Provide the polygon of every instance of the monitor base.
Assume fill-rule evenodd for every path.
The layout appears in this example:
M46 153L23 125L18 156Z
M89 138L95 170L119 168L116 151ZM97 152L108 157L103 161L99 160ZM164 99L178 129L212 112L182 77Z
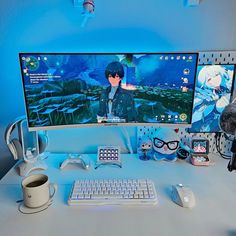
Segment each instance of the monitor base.
M28 174L34 170L45 170L47 169L47 165L43 162L45 161L40 160L36 160L33 162L28 162L24 161L22 162L18 165L19 171L19 175L23 177L27 176Z

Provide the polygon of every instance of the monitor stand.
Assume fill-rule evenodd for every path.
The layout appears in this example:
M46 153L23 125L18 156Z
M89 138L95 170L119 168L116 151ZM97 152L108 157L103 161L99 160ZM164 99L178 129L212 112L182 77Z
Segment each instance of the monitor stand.
M27 122L26 120L23 122L21 122L20 131L20 138L22 145L23 156L23 160L18 166L19 168L19 172L20 176L27 176L31 171L36 170L46 170L47 168L46 164L44 162L44 157L43 153L39 153L39 140L37 131L29 131Z
M130 154L133 154L134 153L132 147L130 137L128 132L126 128L126 127L121 126L123 133L125 137L125 141L126 143Z

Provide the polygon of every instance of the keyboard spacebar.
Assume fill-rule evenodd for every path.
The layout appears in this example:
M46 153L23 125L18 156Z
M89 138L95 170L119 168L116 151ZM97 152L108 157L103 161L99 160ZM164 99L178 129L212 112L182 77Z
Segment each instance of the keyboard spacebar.
M156 205L157 203L157 198L149 199L144 199L132 198L132 195L127 197L122 197L122 195L115 195L111 194L113 195L93 195L89 198L86 198L70 199L68 202L69 205Z
M116 195L113 194L111 195L91 195L91 199L94 200L99 200L106 199L104 200L109 199L107 200L112 199L123 199L123 196L118 194L119 195L114 194Z

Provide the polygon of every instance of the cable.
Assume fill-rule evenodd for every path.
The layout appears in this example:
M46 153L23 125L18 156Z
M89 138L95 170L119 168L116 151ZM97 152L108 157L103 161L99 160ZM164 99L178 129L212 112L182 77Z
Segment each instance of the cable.
M234 140L234 136L229 134L223 133L225 138L226 139L233 142Z
M221 149L220 145L221 141L221 133L216 133L216 137L215 135L216 139L216 148L218 152L221 156L223 159L228 159L226 160L231 159L231 156L229 155L227 155L223 153L220 151Z
M231 159L231 156L225 154L220 151L221 147L220 149L220 145L221 133L216 133L215 135L216 145L216 149L217 151L223 159L227 159L227 160Z

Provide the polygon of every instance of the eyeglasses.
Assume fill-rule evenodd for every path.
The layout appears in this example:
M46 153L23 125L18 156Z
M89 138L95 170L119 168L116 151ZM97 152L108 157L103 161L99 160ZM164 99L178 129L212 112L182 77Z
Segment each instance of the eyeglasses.
M167 145L167 147L171 150L176 150L178 147L179 141L174 141L166 142L158 138L154 138L154 146L157 148L161 148L165 145Z

